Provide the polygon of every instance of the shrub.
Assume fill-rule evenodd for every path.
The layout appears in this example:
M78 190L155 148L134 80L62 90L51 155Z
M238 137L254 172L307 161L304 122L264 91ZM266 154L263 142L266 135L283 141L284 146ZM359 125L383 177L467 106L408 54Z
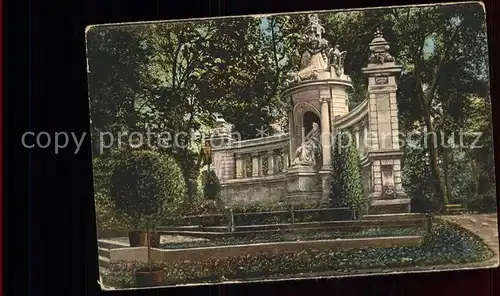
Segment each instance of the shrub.
M108 231L125 230L127 226L127 222L122 215L116 212L114 204L109 195L109 185L112 162L112 158L105 155L104 155L93 158L93 173L94 195L96 219L97 227L98 231Z
M147 226L152 227L156 226L160 219L166 216L174 216L178 214L179 208L186 194L186 186L180 169L175 159L160 154L156 152L144 150L136 150L128 148L119 151L116 155L110 180L110 195L115 205L119 211L130 219L131 225L136 229Z
M346 206L355 209L357 213L362 215L367 212L369 199L363 191L363 187L361 173L360 157L357 149L354 144L340 134L335 139L332 160L331 193L330 198L334 206Z
M204 171L203 174L203 181L204 189L203 191L204 199L208 200L217 201L221 199L221 187L220 182L214 170L210 170L208 171Z
M181 215L186 216L205 215L212 214L217 214L221 212L222 212L221 206L220 202L213 200L195 200L190 203L186 204L185 205Z

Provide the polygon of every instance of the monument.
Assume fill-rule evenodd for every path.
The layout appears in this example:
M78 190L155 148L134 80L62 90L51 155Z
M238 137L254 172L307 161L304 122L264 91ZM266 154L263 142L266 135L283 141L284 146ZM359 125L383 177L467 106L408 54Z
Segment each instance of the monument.
M344 71L344 62L348 53L337 44L332 47L327 39L323 38L324 28L319 22L318 15L312 14L299 39L304 49L297 72L289 73L286 87L281 94L281 100L288 103L288 131L279 135L243 141L235 141L226 136L231 133L223 119L218 120L216 129L225 131L214 137L215 142L222 141L230 145L213 148L215 168L221 182L223 196L226 203L281 202L295 202L328 201L330 196L330 185L332 145L334 135L348 131L354 139L360 155L364 188L371 201L370 211L378 213L410 211L410 201L402 186L401 158L403 154L399 146L399 132L396 97L397 86L396 81L402 69L389 52L390 46L378 28L375 33L374 38L369 45L370 54L367 65L362 71L367 76L368 88L366 99L350 111L348 104L348 95L353 89L351 78Z

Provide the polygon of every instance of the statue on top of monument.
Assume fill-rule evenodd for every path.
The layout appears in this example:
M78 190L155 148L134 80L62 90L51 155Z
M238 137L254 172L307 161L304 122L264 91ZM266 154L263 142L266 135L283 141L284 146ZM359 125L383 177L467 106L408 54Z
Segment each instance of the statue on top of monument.
M316 157L321 154L321 147L320 140L321 132L318 123L313 122L312 129L306 137L304 141L301 146L296 149L295 154L295 158L291 165L294 166L298 165L309 166L316 166Z
M338 44L334 46L336 47L330 49L328 53L329 66L334 68L333 69L335 70L335 74L339 77L343 74L344 70L344 63L347 52L348 51L342 51L342 53L339 49L340 46Z
M325 31L324 27L319 24L318 16L312 13L309 17L310 24L303 31L299 41L305 48L305 50L302 54L299 71L288 74L288 83L300 82L305 80L318 79L320 72L324 72L327 68L327 53L329 49L329 44L327 40L322 37L322 33Z

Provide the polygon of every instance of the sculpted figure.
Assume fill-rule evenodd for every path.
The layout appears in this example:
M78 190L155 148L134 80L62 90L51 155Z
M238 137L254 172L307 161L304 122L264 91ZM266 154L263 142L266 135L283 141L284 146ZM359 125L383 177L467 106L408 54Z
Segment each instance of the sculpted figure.
M320 139L321 133L318 124L315 122L313 122L313 127L310 133L307 135L305 140L301 146L297 148L295 154L295 158L292 163L292 165L300 165L315 166L316 162L316 156L320 154L321 148Z
M339 45L337 43L334 48L330 49L328 54L328 58L330 66L333 67L337 76L341 76L343 74L343 70L345 57L347 53L346 51L342 51L342 53L339 49Z

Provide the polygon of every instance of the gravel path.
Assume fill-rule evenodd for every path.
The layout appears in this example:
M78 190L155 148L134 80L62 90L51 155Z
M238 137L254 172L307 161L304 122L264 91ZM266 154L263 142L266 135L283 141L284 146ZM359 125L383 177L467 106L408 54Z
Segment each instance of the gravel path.
M465 214L461 215L457 215L439 216L443 219L456 224L474 233L482 239L496 254L496 260L498 261L500 251L499 244L499 238L497 214Z

